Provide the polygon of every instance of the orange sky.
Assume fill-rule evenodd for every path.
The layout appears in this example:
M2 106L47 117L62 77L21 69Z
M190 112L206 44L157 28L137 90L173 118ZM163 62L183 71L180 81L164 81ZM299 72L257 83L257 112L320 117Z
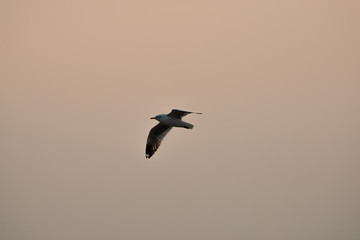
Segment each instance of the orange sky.
M356 1L135 1L4 1L0 5L0 142L0 239L8 240L150 239L205 239L209 240L228 239L296 239L319 240L360 239L360 192L359 188L360 130L359 92L360 88L360 4ZM157 123L149 118L158 114L170 112L172 108L203 112L203 115L187 116L184 120L196 125L193 130L175 129L170 132L155 155L149 160L145 159L145 144L148 131Z

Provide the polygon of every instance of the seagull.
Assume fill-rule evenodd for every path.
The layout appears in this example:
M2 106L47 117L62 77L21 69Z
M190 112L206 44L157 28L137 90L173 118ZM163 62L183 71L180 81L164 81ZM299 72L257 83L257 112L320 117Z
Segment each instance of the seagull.
M176 109L172 109L172 111L168 114L161 114L151 118L160 122L150 130L147 140L146 149L146 158L151 158L155 152L156 152L167 133L174 127L178 127L182 128L191 129L194 127L192 124L182 121L182 117L183 117L189 114L201 114L201 113L185 111Z

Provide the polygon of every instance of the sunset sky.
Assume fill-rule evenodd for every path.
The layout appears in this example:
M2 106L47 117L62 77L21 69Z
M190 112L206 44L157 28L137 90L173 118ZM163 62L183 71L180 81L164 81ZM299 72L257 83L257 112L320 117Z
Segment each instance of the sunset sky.
M102 239L149 240L359 240L360 235L360 1L341 0L316 0L172 1L168 0L140 1L90 1L1 0L0 8L0 240L97 240ZM183 119L195 125L194 130L174 129L167 135L158 151L150 160L145 158L145 145L148 132L157 122L148 118L162 113L167 114L174 108L204 113L200 115L189 115Z

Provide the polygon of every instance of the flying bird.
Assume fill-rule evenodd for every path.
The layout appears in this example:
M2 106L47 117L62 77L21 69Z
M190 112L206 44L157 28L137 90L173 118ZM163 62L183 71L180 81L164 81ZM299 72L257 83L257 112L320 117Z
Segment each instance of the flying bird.
M174 109L168 114L161 114L151 118L160 122L150 130L147 140L146 149L146 158L151 158L155 152L156 152L165 136L173 127L177 127L189 129L193 128L192 124L182 121L182 117L192 113L196 114L200 114L202 113L191 112L175 109Z

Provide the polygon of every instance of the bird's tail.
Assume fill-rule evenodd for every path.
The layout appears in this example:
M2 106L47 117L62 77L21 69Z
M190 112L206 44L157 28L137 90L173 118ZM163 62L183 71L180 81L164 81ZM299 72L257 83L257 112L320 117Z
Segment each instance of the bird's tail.
M184 126L183 127L187 129L191 129L195 126L189 123L185 122L184 121Z

